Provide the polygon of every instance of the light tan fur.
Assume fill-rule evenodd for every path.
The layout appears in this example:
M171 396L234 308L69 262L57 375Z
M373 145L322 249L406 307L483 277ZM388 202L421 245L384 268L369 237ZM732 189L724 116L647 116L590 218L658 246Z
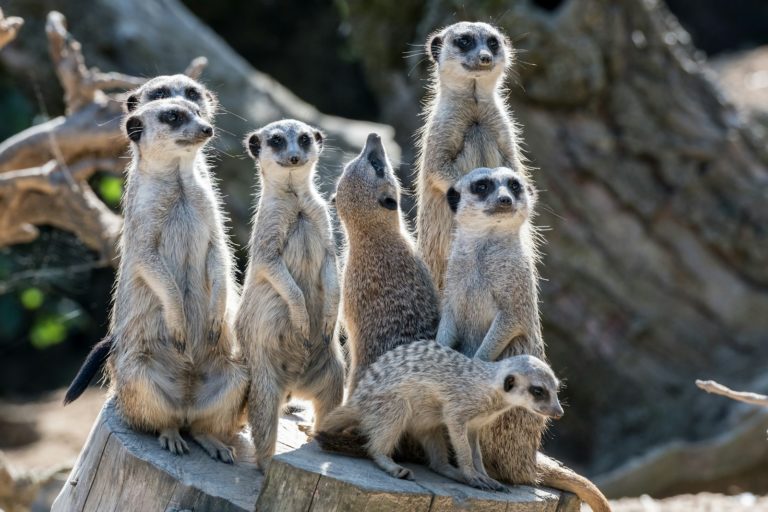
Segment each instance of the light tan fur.
M376 464L393 477L413 479L411 471L397 464L392 458L395 448L406 433L422 444L431 468L437 473L482 489L505 491L506 487L489 477L486 471L478 441L479 432L510 408L524 408L536 414L559 417L563 412L557 398L558 381L545 363L531 356L517 356L497 363L472 359L429 340L422 340L398 347L384 354L366 370L354 393L345 405L337 409L318 425L317 439L322 444L325 437L356 429L367 439L366 450ZM445 431L453 448L458 468L449 464L449 454Z
M110 330L113 343L108 361L111 388L121 413L132 428L159 432L160 445L176 454L189 451L179 429L188 429L195 440L213 457L232 463L235 452L223 443L241 427L247 375L239 361L238 346L231 328L238 295L233 273L232 255L225 230L220 197L210 175L202 147L214 133L206 117L199 116L199 105L182 98L170 98L134 105L126 120L126 129L132 141L133 159L127 170L127 184L123 202L124 224L119 247L121 257L116 284Z
M322 133L298 121L286 120L270 124L249 135L246 140L248 151L258 164L261 180L261 189L250 242L250 258L244 284L242 301L235 324L238 337L243 345L252 378L248 402L248 413L258 465L264 470L274 454L280 410L289 395L313 400L316 422L342 402L344 381L344 364L339 342L334 333L338 313L339 293L335 247L327 204L317 191L313 182L316 163L322 147Z
M454 223L445 200L445 194L452 184L467 173L478 167L509 167L520 172L525 172L517 144L518 130L508 111L502 92L505 71L512 61L512 49L506 37L493 27L485 23L460 22L431 34L426 45L426 52L433 63L432 80L423 114L426 122L420 135L417 175L417 230L419 251L429 268L440 294L442 290ZM473 46L464 51L456 45L462 37L470 39ZM493 47L492 41L498 42L498 47Z
M442 345L454 347L468 356L487 361L496 361L522 354L531 354L544 359L544 349L538 307L538 278L536 270L537 253L530 219L534 209L536 194L525 175L507 168L477 168L459 180L447 193L446 202L455 213L457 227L446 274L442 314L437 339ZM518 484L543 484L575 492L596 511L609 511L607 502L593 484L555 461L537 453L546 424L542 417L522 410L511 410L481 433L481 445L490 475L502 481Z
M348 385L348 396L352 394L365 369L384 353L397 346L419 339L434 338L439 317L437 296L427 268L416 252L413 240L406 227L399 208L400 188L378 134L370 134L365 146L358 157L348 163L338 183L335 199L336 208L346 235L347 246L342 282L342 319L346 329L351 363Z

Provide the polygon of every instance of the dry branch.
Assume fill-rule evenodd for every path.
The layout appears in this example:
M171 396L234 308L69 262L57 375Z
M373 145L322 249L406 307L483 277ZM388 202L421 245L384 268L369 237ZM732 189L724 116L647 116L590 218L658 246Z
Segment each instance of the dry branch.
M696 380L696 385L701 389L709 393L715 394L727 397L731 399L755 405L768 406L768 396L750 392L740 392L734 391L723 385L711 380L706 381L700 380Z
M122 115L121 98L104 92L113 89L130 89L142 84L146 79L113 72L105 73L96 68L86 66L81 44L68 32L65 17L59 12L53 11L48 14L46 26L50 56L64 91L66 114L18 133L0 144L0 247L34 241L39 233L36 226L47 225L72 232L89 248L99 253L103 259L115 262L115 243L123 220L105 205L86 182L98 170L120 174L126 161L120 158L125 153L127 142L120 125ZM194 78L199 77L208 62L203 56L191 61L185 73ZM9 19L3 19L0 11L0 30Z
M22 18L13 16L11 17L5 17L1 8L0 11L0 49L4 47L16 38L17 34L24 22Z

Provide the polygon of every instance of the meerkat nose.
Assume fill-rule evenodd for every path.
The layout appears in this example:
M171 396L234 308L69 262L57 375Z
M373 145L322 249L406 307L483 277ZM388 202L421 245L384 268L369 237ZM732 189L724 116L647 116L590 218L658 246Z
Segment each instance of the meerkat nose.
M202 125L200 129L201 134L207 137L211 137L213 134L213 127L209 125Z
M512 204L512 198L509 196L503 195L501 196L500 196L498 200L499 204L506 206L508 206Z
M492 60L492 58L490 54L486 52L482 52L479 57L479 60L482 65L487 65L491 64Z
M370 133L368 136L365 147L366 150L371 150L378 146L380 147L382 144L381 137L376 133Z
M291 164L295 165L298 164L299 160L299 157L294 155L295 156L291 156L290 159Z

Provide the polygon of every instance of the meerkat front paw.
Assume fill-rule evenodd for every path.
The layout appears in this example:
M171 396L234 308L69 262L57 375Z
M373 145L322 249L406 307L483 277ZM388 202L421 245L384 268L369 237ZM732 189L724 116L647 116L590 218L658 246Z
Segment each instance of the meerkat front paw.
M174 454L179 455L190 453L188 445L177 429L164 429L159 434L158 439L160 446Z
M503 492L510 492L508 487L493 479L478 472L464 473L464 480L467 485L480 489Z
M233 447L224 443L215 437L207 434L196 434L192 436L199 445L213 458L228 464L233 464L235 461L235 452Z
M414 480L413 472L409 469L398 465L396 465L387 471L387 473L396 478L410 480Z

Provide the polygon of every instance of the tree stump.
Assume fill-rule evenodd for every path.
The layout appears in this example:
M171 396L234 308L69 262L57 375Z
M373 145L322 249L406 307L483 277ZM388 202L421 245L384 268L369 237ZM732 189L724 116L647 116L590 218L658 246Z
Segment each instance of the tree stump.
M359 459L323 452L314 443L306 444L306 438L298 429L298 422L306 419L296 416L287 416L281 419L278 452L265 478L253 465L252 448L245 433L237 438L238 463L227 465L212 459L190 439L190 454L179 457L161 449L155 436L133 431L121 420L112 401L108 401L94 425L83 451L52 507L53 512L97 511L104 512L129 509L147 511L297 511L424 511L481 510L513 512L578 512L580 503L573 495L557 491L520 486L506 494L480 491L441 477L421 466L407 465L414 470L416 481L404 481L391 478L366 459Z

